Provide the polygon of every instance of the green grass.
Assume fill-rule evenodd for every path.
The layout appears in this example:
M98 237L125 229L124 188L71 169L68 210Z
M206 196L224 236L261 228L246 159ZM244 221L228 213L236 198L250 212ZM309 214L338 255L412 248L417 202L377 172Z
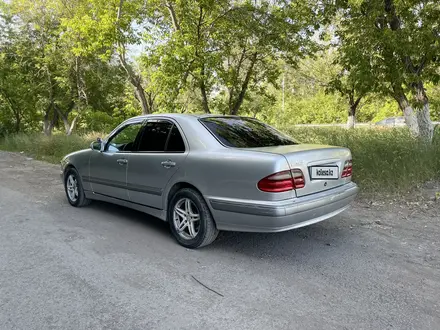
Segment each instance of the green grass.
M351 130L340 128L299 128L295 127L283 130L299 141L307 143L320 143L348 147L352 150L354 165L354 174L353 179L361 188L364 194L384 193L395 194L404 194L431 180L440 178L440 134L438 129L432 146L425 146L411 137L406 129L382 129L362 128ZM73 135L68 137L62 134L56 134L51 137L47 137L42 134L18 135L10 136L0 140L0 149L10 151L21 152L38 159L58 164L62 157L70 152L88 147L91 141L105 134L91 133L86 135Z

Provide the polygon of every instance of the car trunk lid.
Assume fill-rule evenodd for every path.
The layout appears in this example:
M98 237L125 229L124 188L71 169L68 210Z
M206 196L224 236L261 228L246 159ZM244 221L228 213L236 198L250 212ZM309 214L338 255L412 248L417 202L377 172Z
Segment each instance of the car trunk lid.
M304 175L305 183L304 188L295 190L297 197L308 195L337 187L347 183L351 181L351 177L342 177L342 173L346 161L351 160L351 154L350 150L346 148L323 145L305 144L300 144L296 145L291 145L270 147L252 148L252 150L257 151L283 155L286 159L289 165L290 169L300 169Z

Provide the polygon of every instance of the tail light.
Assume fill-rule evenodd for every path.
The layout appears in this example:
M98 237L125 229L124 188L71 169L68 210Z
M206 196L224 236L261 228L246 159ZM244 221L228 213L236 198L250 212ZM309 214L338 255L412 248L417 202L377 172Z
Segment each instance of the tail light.
M298 169L291 169L293 170L284 171L276 173L266 177L259 181L257 186L261 191L268 192L283 192L295 189L303 188L305 185L305 180L302 171Z
M293 181L294 189L299 189L304 187L305 185L305 180L302 171L298 169L295 169L291 170Z
M341 176L342 178L347 177L351 177L352 175L352 160L347 160L346 162L345 160L344 168Z

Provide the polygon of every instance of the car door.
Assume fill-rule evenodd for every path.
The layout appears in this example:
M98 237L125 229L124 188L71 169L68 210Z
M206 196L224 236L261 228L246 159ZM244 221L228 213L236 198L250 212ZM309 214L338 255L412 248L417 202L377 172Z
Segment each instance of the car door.
M92 186L93 192L99 194L123 200L128 200L127 181L127 168L130 154L135 148L142 126L142 121L129 123L116 131L107 141L102 151L97 151L92 154L90 159L89 172L90 173L89 180Z
M180 129L176 122L166 119L153 119L146 122L143 132L138 145L138 150L130 155L130 161L128 166L127 179L129 197L131 202L144 205L158 209L163 209L163 195L164 189L171 178L182 166L188 153L188 146Z

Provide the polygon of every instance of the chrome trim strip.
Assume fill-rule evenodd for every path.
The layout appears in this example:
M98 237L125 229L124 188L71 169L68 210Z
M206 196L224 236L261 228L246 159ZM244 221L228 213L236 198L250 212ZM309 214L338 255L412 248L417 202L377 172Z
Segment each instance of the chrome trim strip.
M133 191L145 193L158 196L162 196L162 189L157 188L148 186L134 184L130 184L128 185L124 183L120 182L116 182L112 180L103 179L86 176L82 177L83 182L87 182L92 183L104 185L117 188L126 189L130 191Z
M106 198L115 200L129 204L136 205L144 207L146 207L157 210L162 210L162 209L154 207L144 204L134 202L124 199L111 196L104 194L88 191L86 192L86 196L87 198L96 199L92 196L101 196Z
M239 202L224 201L220 200L211 199L210 202L211 206L216 210L236 213L240 213L256 215L265 216L281 216L285 215L284 207L279 206L277 207L262 205L251 204Z

